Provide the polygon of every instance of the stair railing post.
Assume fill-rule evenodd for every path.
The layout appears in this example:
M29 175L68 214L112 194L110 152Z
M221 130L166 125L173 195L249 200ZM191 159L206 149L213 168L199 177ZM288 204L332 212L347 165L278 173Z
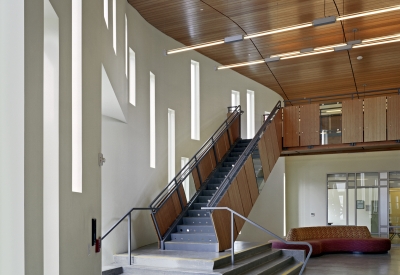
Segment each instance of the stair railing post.
M131 257L131 213L129 213L128 218L128 249L129 261L129 265L133 264L130 262L132 262Z
M234 265L234 214L235 213L231 212L231 264Z

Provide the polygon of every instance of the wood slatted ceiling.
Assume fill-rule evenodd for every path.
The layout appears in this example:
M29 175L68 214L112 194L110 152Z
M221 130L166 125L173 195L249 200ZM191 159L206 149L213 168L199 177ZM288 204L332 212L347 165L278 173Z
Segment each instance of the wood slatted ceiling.
M299 146L299 107L297 106L293 106L289 107L284 107L283 110L283 147L294 147Z
M259 195L259 192L256 180L253 161L251 157L249 157L246 161L244 166L248 183L249 191L251 196L252 204L254 205Z
M353 100L346 100L342 102L342 143L348 143L363 142L363 99L355 99Z
M320 143L319 135L320 123L320 117L319 110L320 112L319 104L309 104L305 105L301 105L300 108L300 146L319 145Z
M364 99L364 142L379 141L386 140L386 97L376 97L374 98L368 98Z
M387 137L388 140L400 140L400 118L399 114L400 110L400 95L396 95L392 96L388 96L387 99L387 131L388 136Z
M182 0L178 1L168 0L155 1L127 0L131 5L151 24L169 36L185 45L190 45L207 42L236 34L253 33L308 22L325 16L360 12L400 4L397 0L330 1L312 0L308 1L288 0L275 1L257 0L238 0L234 1L218 0ZM400 76L398 68L400 53L399 42L385 45L354 49L348 52L336 52L286 60L273 63L236 68L236 71L270 88L278 93L285 99L307 98L353 92L362 92L366 83L367 90L400 87ZM399 33L400 11L393 12L348 20L344 22L344 33L340 23L292 31L235 43L199 49L198 51L221 64L230 64L265 58L272 54L281 53L342 42L345 34L347 40L354 40L353 28L358 28L355 39L363 39ZM364 56L362 60L355 59L360 55Z

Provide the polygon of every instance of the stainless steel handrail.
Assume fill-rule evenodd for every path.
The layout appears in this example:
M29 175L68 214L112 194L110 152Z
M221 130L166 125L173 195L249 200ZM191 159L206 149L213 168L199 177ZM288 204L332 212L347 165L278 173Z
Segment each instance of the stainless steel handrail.
M129 259L129 263L131 266L131 212L137 210L149 210L153 211L159 209L157 208L133 208L129 211L112 226L101 238L101 242L102 241L127 217L128 217L128 249Z
M299 245L307 245L310 249L305 260L301 269L299 275L303 275L302 274L309 259L312 253L312 246L307 242L299 242L287 241L275 234L265 228L250 220L238 213L231 209L227 207L201 207L202 210L227 210L231 212L231 263L233 266L234 262L234 215L236 215L248 222L259 229L278 239L280 241L286 244Z

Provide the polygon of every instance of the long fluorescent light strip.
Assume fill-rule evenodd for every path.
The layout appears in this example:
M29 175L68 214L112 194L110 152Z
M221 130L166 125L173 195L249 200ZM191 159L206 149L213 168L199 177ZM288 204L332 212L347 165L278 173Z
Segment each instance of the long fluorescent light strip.
M306 23L299 24L286 27L274 29L256 33L245 35L243 39L248 39L279 33L313 26L312 22L308 22ZM350 19L371 15L399 10L400 10L400 5L395 5L397 6L393 6L385 8L377 9L369 11L356 13L345 15L340 16L335 19L338 21L344 21ZM181 52L191 50L223 44L225 39L215 40L216 41L207 42L190 46L187 46L167 51L167 55Z
M327 46L317 47L312 51L303 53L299 51L294 51L275 55L271 55L270 58L278 57L282 60L300 57L302 57L331 52L333 52L335 47L339 47L347 45L346 43L340 43L338 44L329 45ZM374 38L362 40L361 44L354 44L352 48L358 48L377 45L396 42L400 42L400 33L398 34L392 35ZM258 60L247 62L245 62L228 65L224 65L217 67L217 70L239 67L263 63L266 61L263 59L260 60Z

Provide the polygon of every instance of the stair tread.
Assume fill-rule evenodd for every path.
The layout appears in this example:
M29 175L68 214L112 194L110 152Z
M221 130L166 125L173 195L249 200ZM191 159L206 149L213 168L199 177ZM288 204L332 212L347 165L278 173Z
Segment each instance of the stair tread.
M202 232L196 233L198 232L194 233L189 233L177 232L175 233L171 233L173 234L186 235L184 236L191 235L206 235L215 236L215 233L200 233Z
M282 256L280 257L272 260L257 266L254 268L243 274L250 275L257 275L264 271L275 267L280 264L284 265L284 266L279 268L275 271L272 272L274 273L268 273L271 274L279 274L280 271L293 264L293 257L289 256Z

